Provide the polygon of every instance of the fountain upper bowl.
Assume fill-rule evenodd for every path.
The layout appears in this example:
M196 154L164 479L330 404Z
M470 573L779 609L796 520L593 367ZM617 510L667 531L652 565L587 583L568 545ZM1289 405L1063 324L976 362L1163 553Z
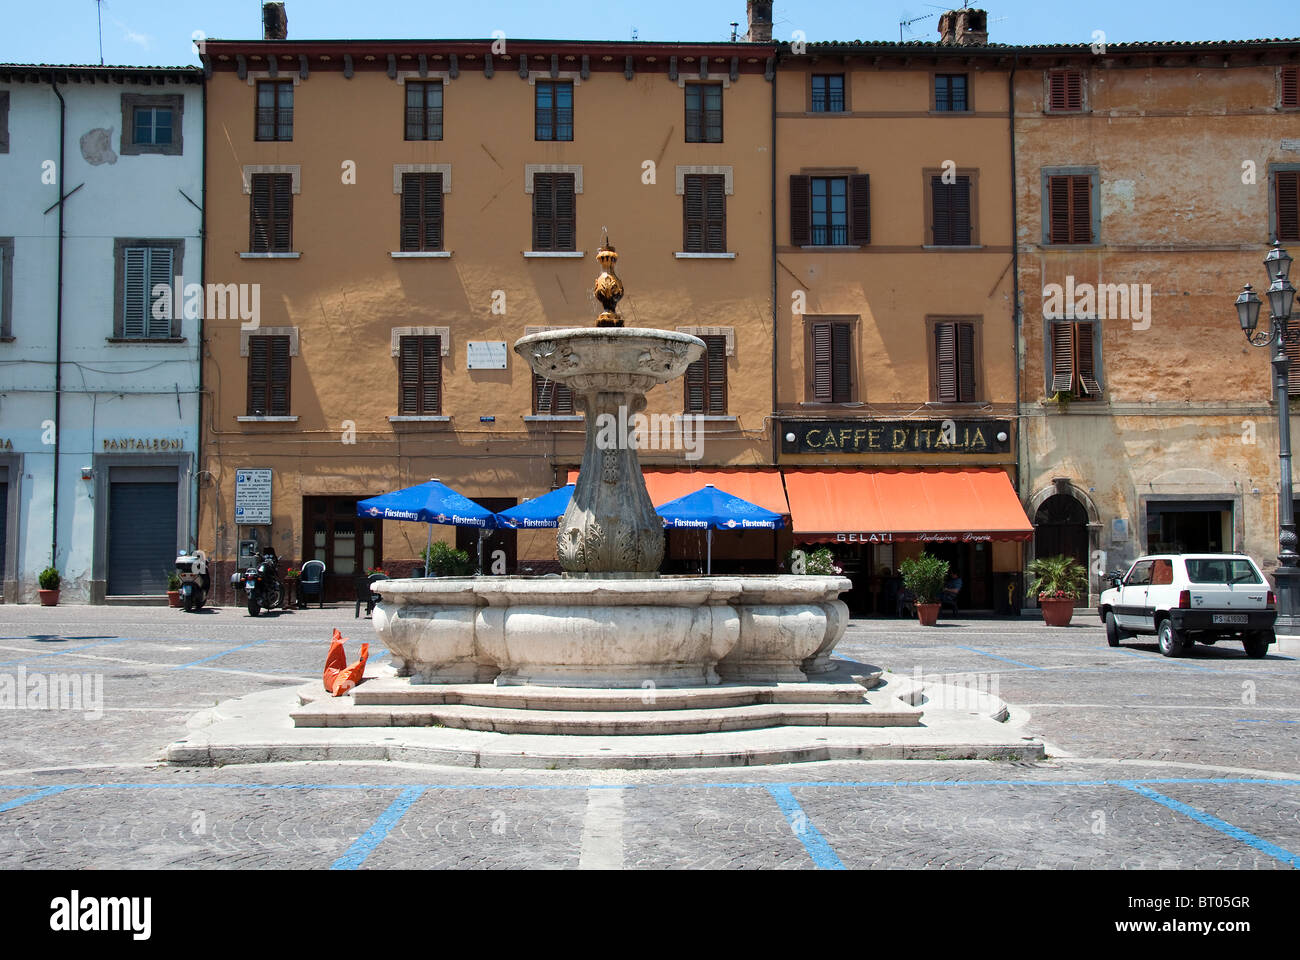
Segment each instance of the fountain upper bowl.
M651 328L602 327L581 329L576 327L529 334L515 342L514 350L539 375L555 382L577 381L574 387L606 386L592 378L621 377L649 386L681 377L689 365L703 357L706 347L701 339L687 334Z

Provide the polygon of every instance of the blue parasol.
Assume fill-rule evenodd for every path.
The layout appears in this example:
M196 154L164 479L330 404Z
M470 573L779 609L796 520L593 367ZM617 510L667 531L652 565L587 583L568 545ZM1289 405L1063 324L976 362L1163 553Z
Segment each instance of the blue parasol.
M568 484L531 500L526 501L496 514L499 526L514 529L557 528L560 519L569 505L575 488L575 484Z
M784 526L783 516L739 497L716 488L712 483L699 490L656 507L656 511L663 519L666 527L680 529L703 529L707 530L708 558L707 572L711 573L711 554L712 532L715 528L727 530L762 529L774 530Z

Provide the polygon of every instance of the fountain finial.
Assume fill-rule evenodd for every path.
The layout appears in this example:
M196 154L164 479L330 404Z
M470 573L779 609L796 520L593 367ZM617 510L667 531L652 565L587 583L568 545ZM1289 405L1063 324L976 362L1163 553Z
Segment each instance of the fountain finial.
M600 250L595 255L602 268L602 272L595 281L594 294L604 309L597 319L597 327L611 326L623 327L622 317L616 312L617 304L624 294L623 285L614 272L618 255L609 240L607 231L605 232Z

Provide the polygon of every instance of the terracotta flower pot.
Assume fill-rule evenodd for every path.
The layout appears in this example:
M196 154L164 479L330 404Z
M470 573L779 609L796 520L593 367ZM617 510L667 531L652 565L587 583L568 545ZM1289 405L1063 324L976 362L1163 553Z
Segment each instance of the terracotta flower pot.
M917 612L919 623L923 626L935 626L940 612L941 603L923 603L917 602L915 606Z
M1039 603L1046 625L1057 627L1067 626L1071 621L1074 608L1075 600L1071 599L1049 598L1040 598Z
M59 598L59 589L54 589L50 590L44 589L38 589L39 598L41 606L57 606Z
M169 607L178 608L181 606L181 598L179 590L168 590L167 593Z

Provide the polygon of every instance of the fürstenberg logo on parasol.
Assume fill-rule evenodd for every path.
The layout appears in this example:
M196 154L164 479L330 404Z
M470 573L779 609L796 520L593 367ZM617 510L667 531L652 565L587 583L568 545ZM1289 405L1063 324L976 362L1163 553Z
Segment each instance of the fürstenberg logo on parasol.
M617 414L603 413L597 416L595 422L597 430L595 444L598 449L605 450L623 449L684 450L686 460L699 460L702 456L704 416L697 414L674 415L670 414L629 414L626 405L620 405Z

